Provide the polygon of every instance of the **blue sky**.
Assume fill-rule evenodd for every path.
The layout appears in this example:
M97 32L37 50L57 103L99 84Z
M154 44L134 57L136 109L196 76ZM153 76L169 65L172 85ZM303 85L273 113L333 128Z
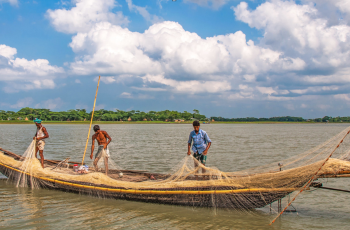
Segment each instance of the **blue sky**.
M56 111L80 108L91 110L98 76L102 77L96 108L129 110L136 109L144 111L169 109L181 111L197 109L208 116L241 117L302 116L306 118L329 116L348 116L350 101L350 61L350 2L346 0L293 1L285 0L256 1L216 0L178 0L174 2L169 0L78 0L64 1L0 0L0 109L15 111L25 106L50 109Z

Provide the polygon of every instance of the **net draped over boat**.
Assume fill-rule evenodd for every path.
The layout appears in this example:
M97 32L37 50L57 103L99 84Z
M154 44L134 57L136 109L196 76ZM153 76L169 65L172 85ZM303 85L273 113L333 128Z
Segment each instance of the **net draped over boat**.
M0 162L9 166L21 172L21 176L17 176L17 185L21 186L42 187L56 186L64 190L101 197L107 197L158 203L206 207L227 208L245 210L263 207L290 194L294 195L308 187L312 181L320 177L336 175L340 173L350 173L350 162L348 161L350 154L350 127L325 142L305 152L285 160L236 172L223 172L216 168L202 166L193 156L187 156L169 172L165 174L146 174L135 178L127 173L120 177L120 170L114 165L110 165L111 169L108 176L101 172L92 172L81 175L71 173L72 169L60 170L52 170L52 168L42 168L39 161L34 156L34 141L28 148L21 161L19 161L0 153Z

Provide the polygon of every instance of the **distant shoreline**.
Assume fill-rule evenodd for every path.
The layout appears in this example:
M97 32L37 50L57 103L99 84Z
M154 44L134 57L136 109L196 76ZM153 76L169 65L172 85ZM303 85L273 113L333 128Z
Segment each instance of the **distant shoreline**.
M253 121L249 122L245 121L240 122L232 121L213 121L215 122L205 123L201 122L202 125L213 124L328 124L325 122L318 122L308 121L310 122L305 121L301 122L279 121ZM93 121L93 124L192 124L192 121L176 122L154 121ZM43 124L90 124L90 121L43 121ZM33 121L13 120L6 121L8 120L4 121L0 121L0 124L34 124ZM335 124L348 123L346 122L329 122L333 124Z

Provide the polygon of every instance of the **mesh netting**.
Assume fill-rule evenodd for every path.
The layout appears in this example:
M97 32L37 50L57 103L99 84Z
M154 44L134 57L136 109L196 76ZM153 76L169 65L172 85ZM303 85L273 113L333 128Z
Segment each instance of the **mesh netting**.
M320 177L328 177L341 174L350 174L350 162L348 161L350 154L350 128L347 129L325 142L301 154L292 157L283 161L235 172L223 172L216 168L206 167L191 156L187 156L169 172L165 174L153 174L146 172L130 172L126 170L121 170L109 157L108 161L109 169L108 176L103 173L104 162L98 164L99 168L103 168L101 172L92 172L82 175L73 173L71 168L57 170L53 170L49 167L43 169L38 161L34 156L33 142L28 148L22 160L17 160L0 153L1 170L5 175L16 181L18 186L44 187L103 197L111 197L120 199L135 200L158 203L223 208L230 208L244 210L263 207L290 194L295 195L309 186L312 181ZM105 155L100 158L103 162Z

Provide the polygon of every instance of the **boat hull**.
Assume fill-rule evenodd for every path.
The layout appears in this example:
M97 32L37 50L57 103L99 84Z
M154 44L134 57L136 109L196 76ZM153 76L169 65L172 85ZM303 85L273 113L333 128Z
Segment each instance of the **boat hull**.
M277 191L273 192L267 191L253 191L241 189L241 190L220 187L213 190L210 188L196 188L196 190L155 190L134 190L130 189L106 186L95 184L73 181L56 180L51 178L35 177L21 172L21 170L4 164L0 164L0 172L6 176L8 180L16 184L21 176L25 184L20 184L24 186L57 190L103 198L109 198L152 203L187 206L202 207L211 207L237 209L249 209L260 208L265 206L288 195L291 191Z

